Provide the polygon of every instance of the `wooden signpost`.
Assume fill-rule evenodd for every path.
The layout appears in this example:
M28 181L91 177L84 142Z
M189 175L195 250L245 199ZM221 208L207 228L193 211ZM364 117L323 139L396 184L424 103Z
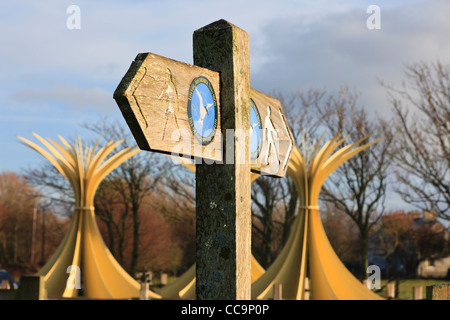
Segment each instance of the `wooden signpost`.
M196 159L196 299L250 299L251 278L250 274L251 254L251 184L250 171L280 177L284 177L293 145L293 138L279 101L262 93L250 88L249 40L246 32L224 20L220 20L193 32L194 66L149 53L138 54L115 91L114 97L138 144L141 149Z

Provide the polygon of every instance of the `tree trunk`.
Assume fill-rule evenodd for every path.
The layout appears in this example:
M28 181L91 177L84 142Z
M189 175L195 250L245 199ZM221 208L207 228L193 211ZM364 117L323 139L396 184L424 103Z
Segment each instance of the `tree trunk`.
M268 214L267 216L266 214L265 229L265 233L263 237L263 257L264 261L263 261L265 268L269 267L272 261L272 253L273 231L273 227L272 214ZM272 210L272 208L269 209Z
M120 232L118 235L118 247L117 252L118 250L117 258L119 262L123 267L124 265L124 236L123 232Z
M366 279L368 278L367 270L369 265L368 262L368 233L361 230L361 254L362 270L363 278Z
M115 249L114 232L111 223L107 223L108 237L109 243L109 247L111 252L113 256L117 256L115 254Z
M139 205L133 205L132 211L133 217L133 246L132 253L130 270L130 274L135 274L136 270L137 270L139 253L139 238L140 220L138 212Z
M285 221L283 226L282 241L280 248L283 248L291 232L291 227L293 222L295 218L295 214L297 207L298 197L297 192L293 183L289 182L288 183L293 185L291 186L290 187L290 193L291 197L288 203L288 205L285 212Z

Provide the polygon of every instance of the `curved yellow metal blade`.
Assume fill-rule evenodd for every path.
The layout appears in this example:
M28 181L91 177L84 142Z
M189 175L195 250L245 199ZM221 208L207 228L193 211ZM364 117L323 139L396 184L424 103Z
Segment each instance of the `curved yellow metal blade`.
M85 217L84 223L83 244L83 261L84 277L85 281L92 285L86 286L86 291L89 297L102 299L107 298L121 299L133 297L138 298L140 294L140 284L125 271L111 254L104 242L98 228L93 210L84 211ZM150 298L160 298L160 296L149 290Z
M92 148L87 147L83 149L82 142L80 138L72 145L60 137L64 147L51 140L47 141L35 134L33 135L53 153L51 154L41 147L26 139L19 137L24 143L38 152L51 162L62 175L69 180L74 190L76 209L67 233L56 251L46 264L37 274L44 276L49 296L77 297L78 289L65 286L68 278L67 268L72 265L79 266L84 286L84 296L89 298L108 299L137 298L140 294L140 284L129 275L113 257L103 240L97 226L93 207L94 195L99 184L103 178L124 161L138 152L134 147L122 150L104 162L112 150L118 146L120 142L110 142L95 154L98 143ZM161 296L149 290L150 298L159 299Z
M315 300L384 300L379 295L373 292L365 286L356 278L349 271L340 260L332 248L324 230L319 214L317 210L313 210L310 215L309 257L310 275L311 298Z

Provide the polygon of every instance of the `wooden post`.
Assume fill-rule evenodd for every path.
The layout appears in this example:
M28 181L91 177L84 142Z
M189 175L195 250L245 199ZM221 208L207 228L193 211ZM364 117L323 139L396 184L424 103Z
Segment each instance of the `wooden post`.
M145 279L144 281L148 283L150 285L152 284L153 278L153 273L151 271L147 271L146 273L145 271Z
M161 286L163 286L167 285L167 275L166 273L162 273L160 278L160 282Z
M249 37L246 32L224 20L219 20L195 31L193 36L194 66L149 53L139 53L114 93L114 97L138 144L140 149L196 159L196 183L196 299L251 299L251 293L251 178L251 171L277 177L284 177L294 144L294 139L287 123L280 101L250 88ZM250 135L257 138L257 148L250 153ZM208 102L203 101L206 95Z
M21 285L19 289L19 300L47 300L47 291L45 287L45 283L44 276L38 276L30 275L28 276L22 276L21 281Z
M251 222L250 201L251 189L249 151L249 136L241 137L234 136L235 130L249 131L250 115L250 78L249 55L249 38L246 32L224 20L220 20L193 32L194 65L220 72L220 95L222 127L221 132L224 144L223 153L224 163L196 164L196 299L201 300L221 299L246 300L251 298ZM233 130L231 135L226 135L229 129ZM237 163L239 159L244 159L243 163Z
M274 284L273 287L273 292L274 290L273 296L273 300L282 300L282 284Z
M448 284L440 284L436 285L428 286L426 288L426 299L429 300L450 300L450 285Z
M11 289L10 286L10 284L8 280L2 280L0 285L0 289L4 289L8 290Z
M413 289L413 300L422 300L423 298L423 287L421 286L414 286Z
M149 283L147 282L143 282L141 283L140 292L140 300L149 300Z
M33 209L33 215L32 234L31 244L30 257L30 264L33 265L34 263L35 244L36 236L37 218L37 209L36 204Z
M303 300L310 300L310 295L309 278L307 277L305 277L304 288L305 291L304 292Z
M386 295L388 299L396 298L395 297L395 284L393 283L387 283L386 288Z

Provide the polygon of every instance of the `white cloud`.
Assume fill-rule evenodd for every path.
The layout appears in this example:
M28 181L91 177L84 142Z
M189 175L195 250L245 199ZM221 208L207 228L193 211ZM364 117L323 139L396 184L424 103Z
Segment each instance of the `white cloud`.
M286 93L300 89L318 88L337 89L341 83L345 83L363 94L361 102L369 108L387 111L385 91L378 83L379 79L399 84L406 64L423 60L433 62L438 58L445 63L450 62L450 45L448 38L450 7L446 1L428 1L404 4L398 7L386 8L381 5L381 30L368 30L366 24L367 15L365 8L355 9L341 13L327 15L325 20L316 20L306 23L302 15L286 20L280 19L266 23L264 35L266 39L256 51L261 55L265 55L264 63L253 71L252 78L255 88L265 91L276 89Z

